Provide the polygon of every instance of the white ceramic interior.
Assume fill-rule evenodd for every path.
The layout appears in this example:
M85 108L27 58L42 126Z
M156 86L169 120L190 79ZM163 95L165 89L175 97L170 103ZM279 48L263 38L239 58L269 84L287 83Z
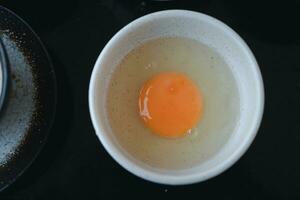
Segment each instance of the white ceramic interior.
M168 10L147 15L136 20L126 26L117 33L108 43L102 51L98 58L91 76L89 92L89 105L91 117L96 133L101 142L110 155L122 166L129 171L138 176L147 180L159 183L176 185L193 183L202 181L215 176L227 169L237 161L244 153L248 148L255 136L259 127L263 113L264 101L264 95L262 78L256 61L252 53L246 44L233 30L223 23L209 16L196 12L180 10ZM225 60L231 68L236 79L239 88L241 108L240 113L240 119L234 132L225 146L217 154L213 156L207 161L191 168L182 170L162 170L147 166L129 155L121 149L112 132L106 116L105 101L108 84L111 74L117 65L126 54L138 45L149 39L167 36L181 36L195 39L215 49Z

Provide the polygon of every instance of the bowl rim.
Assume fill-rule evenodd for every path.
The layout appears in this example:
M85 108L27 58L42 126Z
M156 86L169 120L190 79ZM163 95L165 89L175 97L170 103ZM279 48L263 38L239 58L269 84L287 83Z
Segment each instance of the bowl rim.
M106 150L115 161L128 171L146 180L157 183L171 185L183 185L201 182L218 175L229 168L246 152L256 135L262 119L265 99L263 82L260 70L256 60L251 50L242 38L232 29L224 23L217 19L205 14L198 12L186 10L166 10L152 13L139 18L130 23L124 27L113 36L105 46L97 59L93 69L90 81L88 98L89 102L89 109L92 122L97 136L100 141ZM136 164L121 154L112 141L104 134L102 134L98 121L96 113L94 97L95 86L97 78L97 74L107 51L114 45L117 40L127 34L132 28L153 18L175 16L186 16L195 18L199 18L222 29L222 32L228 33L236 42L240 44L242 50L246 52L251 63L254 69L254 71L258 85L258 99L259 105L257 114L255 118L254 124L249 131L249 137L229 157L224 159L223 161L213 168L204 172L182 175L179 176L175 174L164 174L153 171L151 171Z
M4 44L1 38L1 32L0 34L0 68L2 75L2 85L0 89L0 114L3 109L4 109L8 94L9 86L9 62L7 52L6 52Z

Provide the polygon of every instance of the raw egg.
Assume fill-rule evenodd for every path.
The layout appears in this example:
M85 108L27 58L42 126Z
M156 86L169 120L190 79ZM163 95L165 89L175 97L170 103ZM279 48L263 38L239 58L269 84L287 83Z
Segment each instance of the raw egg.
M204 162L222 148L233 133L239 117L239 94L237 85L230 67L214 49L193 39L180 37L163 37L151 39L140 44L125 54L120 60L116 60L116 65L111 67L111 74L107 77L107 92L105 105L107 113L107 121L111 129L111 135L120 146L124 153L149 166L161 169L188 169L197 163Z
M154 133L167 138L174 138L183 136L189 132L197 123L201 119L203 111L203 99L200 91L196 84L186 76L183 74L172 72L166 72L164 73L160 73L154 76L144 84L140 91L138 103L140 116L147 127L151 129Z

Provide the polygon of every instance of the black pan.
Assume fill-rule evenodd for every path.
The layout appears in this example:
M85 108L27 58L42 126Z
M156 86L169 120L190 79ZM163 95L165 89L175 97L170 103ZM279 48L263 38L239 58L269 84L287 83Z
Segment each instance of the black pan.
M1 39L0 50L0 58L2 70L7 76L4 81L4 85L8 92L2 97L0 97L0 191L9 185L28 168L34 160L46 141L48 133L52 124L54 117L56 102L56 84L54 71L48 55L43 45L38 37L29 26L28 24L15 14L7 9L0 6L0 35ZM7 56L7 59L3 58Z

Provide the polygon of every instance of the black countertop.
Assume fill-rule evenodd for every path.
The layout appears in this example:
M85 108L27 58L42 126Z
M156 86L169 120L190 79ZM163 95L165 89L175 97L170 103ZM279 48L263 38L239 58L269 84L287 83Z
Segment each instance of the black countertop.
M299 159L300 141L299 114L300 110L300 30L299 26L300 12L300 3L293 3L286 1L276 4L263 4L259 1L180 0L168 2L162 2L118 0L76 0L27 1L5 0L0 3L15 12L29 23L42 39L52 58L57 76L58 86L58 104L55 122L46 145L33 164L17 181L4 191L0 193L0 199L93 199L104 197L158 197L167 198L171 197L188 198L191 194L195 198L205 197L211 199L300 199L300 163ZM265 85L266 99L265 111L261 127L255 141L245 155L232 167L224 173L214 178L199 184L173 187L156 184L145 181L127 172L121 167L107 154L95 135L91 122L88 109L88 85L93 66L101 50L111 37L121 28L138 17L154 11L172 8L195 10L211 15L226 23L241 35L249 45L257 59L261 69Z

